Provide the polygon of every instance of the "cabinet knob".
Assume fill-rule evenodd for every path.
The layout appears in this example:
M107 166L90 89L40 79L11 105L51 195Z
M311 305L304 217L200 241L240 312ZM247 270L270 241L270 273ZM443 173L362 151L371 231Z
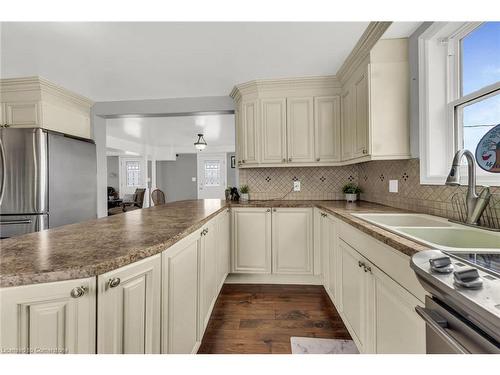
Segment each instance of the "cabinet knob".
M80 287L76 287L71 290L70 294L72 298L77 298L81 297L86 293L87 289L85 286L78 286Z
M112 288L116 287L120 284L121 280L120 278L116 277L114 278L109 279L108 284L110 288Z
M291 162L292 160L292 158L288 158L288 161Z
M371 274L371 267L369 266L364 266L364 271L366 272L370 272Z
M271 209L269 208L265 211L267 212L271 212Z
M320 158L317 158L316 161L319 162L320 160Z
M363 149L363 154L367 154L367 150L365 149Z
M286 158L284 158L283 157L282 162L286 162Z
M274 207L273 212L276 212L278 210L275 208Z
M358 267L360 267L360 268L364 266L364 263L360 261L358 261Z
M245 160L242 160L242 163L245 163Z

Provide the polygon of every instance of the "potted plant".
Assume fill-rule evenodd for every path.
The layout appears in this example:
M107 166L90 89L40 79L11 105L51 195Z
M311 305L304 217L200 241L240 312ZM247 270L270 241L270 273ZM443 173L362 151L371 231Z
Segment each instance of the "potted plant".
M361 188L357 185L353 183L349 183L345 185L344 185L342 189L343 194L344 193L346 201L349 202L353 202L357 200L358 198L358 194L362 192Z
M248 201L249 199L249 186L247 185L242 185L240 188L241 198L240 196L241 201Z

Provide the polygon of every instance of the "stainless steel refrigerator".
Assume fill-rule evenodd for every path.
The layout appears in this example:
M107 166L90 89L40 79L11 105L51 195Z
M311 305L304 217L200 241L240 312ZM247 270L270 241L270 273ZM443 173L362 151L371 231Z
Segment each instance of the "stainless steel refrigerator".
M81 139L37 128L2 128L0 134L0 238L5 238L86 220L96 218L96 175L96 151L94 141Z

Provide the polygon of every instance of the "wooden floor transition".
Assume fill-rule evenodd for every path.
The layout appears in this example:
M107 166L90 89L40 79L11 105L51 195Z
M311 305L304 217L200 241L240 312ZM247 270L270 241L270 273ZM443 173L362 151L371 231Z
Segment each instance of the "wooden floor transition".
M351 338L337 311L322 286L298 285L224 284L215 305L198 353L209 354L240 354L291 353L290 336L309 337L347 339Z

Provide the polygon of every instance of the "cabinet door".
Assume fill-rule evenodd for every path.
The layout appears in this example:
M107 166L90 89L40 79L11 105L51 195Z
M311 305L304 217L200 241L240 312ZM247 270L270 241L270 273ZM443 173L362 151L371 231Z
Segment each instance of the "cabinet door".
M268 208L233 208L232 213L232 272L239 273L271 273L271 210Z
M415 306L420 305L421 302L380 270L372 266L373 277L375 284L375 346L376 353L393 354L425 354L426 350L425 335L425 324L415 311Z
M259 139L258 128L258 100L253 100L242 103L242 113L240 114L242 126L241 125L242 137L241 139L243 148L242 159L241 161L243 165L248 164L253 164L258 163L258 143Z
M346 323L354 334L353 338L361 352L366 352L369 345L368 338L367 316L370 311L369 300L369 285L366 274L360 264L365 261L363 257L348 245L341 240L339 246L341 250L342 262L342 299L343 313L346 319Z
M28 127L41 126L41 108L39 102L8 102L4 104L5 110L5 123L10 126L15 127Z
M218 218L217 225L218 225L217 232L217 279L218 291L220 291L225 279L229 272L230 256L230 215L229 210L225 210Z
M319 243L321 255L321 260L323 279L323 284L328 293L333 297L333 292L330 288L330 271L329 262L331 242L330 229L330 222L328 218L326 213L322 212L320 214L319 229Z
M355 116L353 130L354 131L353 138L353 157L360 157L368 154L368 133L369 129L368 124L369 124L368 111L368 84L367 71L365 70L361 76L354 82L354 105L355 109L354 112Z
M162 253L162 349L162 353L188 354L195 352L199 344L198 339L198 253L201 236L198 232L182 240Z
M6 353L42 353L55 354L59 353L84 354L91 354L96 352L95 343L96 325L95 314L96 310L95 287L95 278L82 279L6 288L0 289L0 348Z
M295 163L310 162L314 162L314 134L313 111L313 98L309 97L303 98L287 98L287 146L288 162Z
M217 229L215 220L212 220L204 226L205 232L201 237L200 256L200 280L199 284L200 292L200 326L199 337L201 340L203 332L210 317L211 310L217 296L218 281L217 280L217 245L216 241L217 237L216 232Z
M339 245L339 241L337 226L332 218L328 216L325 221L327 222L330 237L329 241L328 258L328 266L329 272L328 287L334 299L335 305L338 311L342 311L342 292L341 288L342 284L342 270L341 257Z
M317 162L333 162L340 161L341 155L341 135L340 112L340 96L330 96L328 97L316 97L314 100L315 148L315 157Z
M282 98L278 98L276 99L265 99L261 100L261 163L282 163L286 162L287 155L286 148L286 141L287 137L286 132L286 99Z
M98 320L97 347L98 353L137 353L148 354L160 352L160 299L161 277L161 253L143 260L98 276Z
M313 250L312 227L312 209L308 208L278 208L273 210L272 217L272 246L273 260L272 269L274 274L289 274L308 275L313 274Z
M353 157L353 108L352 92L349 86L342 95L341 103L342 107L341 120L342 157L342 161L349 160Z

